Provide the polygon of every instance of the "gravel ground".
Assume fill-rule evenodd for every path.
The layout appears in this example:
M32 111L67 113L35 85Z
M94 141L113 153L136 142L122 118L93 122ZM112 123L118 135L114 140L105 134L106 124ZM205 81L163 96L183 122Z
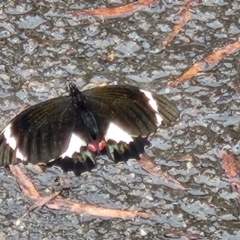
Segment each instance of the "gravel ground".
M79 177L69 173L67 178L80 186L69 191L66 197L74 201L94 204L100 206L119 209L129 209L152 213L156 216L149 219L138 218L132 219L108 219L76 214L64 211L50 210L45 207L33 211L21 221L18 220L31 205L30 201L23 196L15 180L7 169L0 167L0 239L54 239L58 240L67 239L164 239L167 232L182 231L201 235L205 239L240 239L239 220L239 206L236 201L236 194L232 193L221 165L218 150L224 147L237 149L240 117L239 93L232 88L239 85L240 70L239 66L240 52L235 52L176 88L168 89L166 84L176 78L196 62L218 49L238 39L240 32L240 1L220 0L203 1L191 5L192 14L191 18L171 44L162 50L161 42L180 20L177 14L182 8L183 1L175 1L171 4L162 1L157 4L128 16L118 18L106 19L90 17L80 18L69 18L64 14L65 10L117 6L127 3L122 1L80 2L76 0L68 1L31 1L1 0L0 8L0 129L14 116L26 107L47 99L63 94L66 90L66 80L73 80L80 87L90 83L120 83L136 85L165 95L174 101L182 112L181 118L176 125L155 135L151 142L153 146L147 149L148 156L153 156L156 164L184 185L188 190L174 189L163 181L142 170L136 161L131 160L124 164L114 164L105 159L100 159L96 169ZM56 168L48 169L46 173L37 174L28 167L24 169L42 194L47 194L54 184L55 179L62 173ZM114 57L113 61L108 60L111 53ZM187 239L187 237L179 237L175 239Z

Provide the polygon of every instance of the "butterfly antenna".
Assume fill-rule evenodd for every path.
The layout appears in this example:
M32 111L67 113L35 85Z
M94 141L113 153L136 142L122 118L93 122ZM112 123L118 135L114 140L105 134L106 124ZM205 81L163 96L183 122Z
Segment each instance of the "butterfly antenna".
M67 80L67 88L66 86L67 92L71 93L69 94L74 93L75 88L76 90L76 85L74 84L72 80Z
M74 94L78 91L76 91L77 89L76 85L72 82L69 82L67 89L67 90L70 94L70 95L74 96L72 95L76 95Z

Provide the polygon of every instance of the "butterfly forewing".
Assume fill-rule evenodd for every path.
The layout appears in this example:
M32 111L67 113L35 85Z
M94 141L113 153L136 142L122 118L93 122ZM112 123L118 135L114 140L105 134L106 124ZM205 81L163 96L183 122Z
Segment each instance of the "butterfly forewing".
M86 103L89 110L95 113L95 117L99 120L99 127L102 131L107 142L107 151L109 156L115 161L121 161L125 158L125 161L130 158L138 159L140 154L144 152L144 146L149 144L147 137L158 129L162 125L168 125L177 119L179 114L178 110L174 104L164 97L147 91L145 91L133 86L123 86L119 85L117 86L108 86L96 88L84 91L83 94L87 100Z
M22 155L25 161L33 163L47 163L49 160L58 158L68 147L71 137L75 130L76 125L79 137L85 139L85 130L81 119L78 115L77 107L72 102L70 97L59 97L33 106L24 111L11 121L9 125L2 131L2 141L0 145L0 148L5 149L0 152L4 152L9 151L9 144L6 144L6 139L3 137L10 137L5 134L10 125L11 139L16 141L16 148L11 150L17 151L18 150ZM2 157L1 160L9 164L13 164L17 161L12 156L12 159L5 157L5 161Z
M87 90L82 93L87 97L87 105L90 110L94 112L96 117L100 118L102 121L106 121L109 123L113 122L122 128L130 134L130 135L138 137L139 136L147 136L152 133L155 132L161 123L157 120L156 114L158 114L165 124L169 124L178 118L178 111L174 104L172 103L163 96L148 92L154 98L153 100L156 105L157 109L155 111L149 103L150 99L146 95L144 92L133 86L123 86L108 86L95 88Z

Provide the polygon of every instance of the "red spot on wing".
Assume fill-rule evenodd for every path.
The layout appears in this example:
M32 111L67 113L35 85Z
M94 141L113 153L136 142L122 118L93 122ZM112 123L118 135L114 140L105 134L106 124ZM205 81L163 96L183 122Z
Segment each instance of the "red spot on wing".
M98 143L92 143L88 144L88 148L90 151L95 152L100 151L104 149L106 145L106 143L103 139L102 141L97 144Z
M93 144L88 144L88 149L93 152L96 152L97 150L96 146Z
M99 149L100 151L104 149L106 147L106 143L103 139L99 144Z

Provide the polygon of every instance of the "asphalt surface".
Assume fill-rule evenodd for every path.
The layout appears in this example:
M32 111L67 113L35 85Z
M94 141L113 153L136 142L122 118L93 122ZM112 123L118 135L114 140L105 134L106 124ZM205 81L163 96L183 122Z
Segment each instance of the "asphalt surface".
M239 62L240 56L238 51L232 54L175 88L168 89L167 84L179 76L196 62L220 48L238 39L240 34L240 1L220 0L205 1L191 4L191 18L176 37L164 50L161 46L161 42L180 20L177 14L182 9L183 1L175 1L171 4L160 3L125 17L108 19L89 17L79 19L66 17L65 11L75 8L81 9L124 5L124 1L103 2L53 1L11 1L1 0L0 8L0 128L4 127L10 119L26 107L65 93L67 80L73 80L80 88L88 83L131 84L165 95L174 101L182 112L180 120L171 128L161 131L152 138L152 147L147 149L147 154L153 158L158 166L184 185L188 190L174 189L163 181L142 170L136 161L131 160L126 163L114 164L105 159L100 159L96 169L79 177L69 173L68 178L79 187L68 191L65 196L73 201L88 203L109 208L137 210L154 214L150 219L139 218L129 219L107 219L55 210L51 210L45 207L36 209L24 218L18 220L31 205L31 201L24 197L11 173L6 168L0 168L0 239L14 240L19 239L125 239L165 239L166 233L179 231L197 234L206 239L240 239L239 206L236 201L236 194L231 191L229 182L224 173L219 156L219 148L237 148L240 117L239 94L232 86L239 86L240 73ZM29 167L22 167L41 193L47 195L51 191L56 179L62 173L56 168L48 169L46 173L38 174ZM109 54L113 54L114 59L109 62ZM183 236L175 239L191 239Z

